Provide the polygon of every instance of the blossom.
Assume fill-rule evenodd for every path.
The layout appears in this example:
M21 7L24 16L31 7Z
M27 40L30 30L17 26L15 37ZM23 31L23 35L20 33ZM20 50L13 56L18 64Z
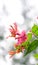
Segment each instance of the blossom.
M14 38L18 40L17 43L18 44L20 44L27 40L27 36L25 32L26 31L22 31L20 35L19 34L17 38Z
M12 28L9 29L11 33L11 36L9 37L15 37L15 40L17 40L17 43L15 44L14 45L15 48L19 47L19 49L17 49L14 51L9 51L9 55L11 55L11 58L14 54L22 52L23 49L24 51L24 47L22 46L20 47L18 46L27 40L27 35L25 31L24 30L20 33L18 32L17 25L18 24L14 23L14 28L13 26L9 26ZM17 38L16 36L17 34Z
M11 37L15 37L17 33L17 35L18 35L17 31L18 33L17 25L18 24L14 23L14 26L10 25L11 29L10 27L9 30L11 34L12 35L10 35L6 38Z
M10 56L11 55L14 55L15 53L15 51L9 51Z
M21 52L20 51L20 49L19 49L15 51L11 51L7 52L9 53L10 56L11 54L10 58L17 53Z
M17 25L18 24L14 23L14 27L10 25L11 28L9 29L11 33L11 37L15 37L16 35L17 29Z
M11 54L10 58L17 52L13 51L9 51L10 52L8 52L10 56Z

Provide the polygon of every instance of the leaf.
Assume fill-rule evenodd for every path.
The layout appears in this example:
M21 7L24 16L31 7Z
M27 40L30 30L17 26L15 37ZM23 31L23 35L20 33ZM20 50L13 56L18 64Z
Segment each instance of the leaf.
M38 29L35 33L38 37Z
M37 53L35 54L34 55L35 59L38 59L38 53Z
M28 40L29 42L32 38L32 33L28 33L27 36L28 36Z
M37 37L38 35L38 26L34 24L34 26L32 27L32 31Z
M16 47L16 50L20 49L22 46L26 49L27 49L30 43L29 41L26 41Z
M38 65L38 64L37 63L37 65Z
M25 55L26 55L34 50L38 47L38 40L35 40L31 42L31 43L28 47L27 51Z

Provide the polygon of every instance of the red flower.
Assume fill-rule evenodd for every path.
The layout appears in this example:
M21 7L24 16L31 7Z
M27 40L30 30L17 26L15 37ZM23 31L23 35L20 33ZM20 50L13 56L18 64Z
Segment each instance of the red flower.
M11 31L11 35L10 35L6 38L13 37L17 37L15 36L20 34L16 32L18 32L17 25L18 24L14 23L14 26L10 25L11 28L9 28L10 33Z
M15 37L17 32L17 25L18 24L14 23L14 27L10 25L11 28L9 29L11 33L11 37Z
M11 54L10 58L17 52L13 51L9 51L10 52L8 52L10 56Z
M9 51L10 56L11 55L14 55L15 53L15 51Z
M26 31L22 31L20 35L16 38L14 38L18 40L17 43L18 44L20 44L27 40L27 36L25 32Z

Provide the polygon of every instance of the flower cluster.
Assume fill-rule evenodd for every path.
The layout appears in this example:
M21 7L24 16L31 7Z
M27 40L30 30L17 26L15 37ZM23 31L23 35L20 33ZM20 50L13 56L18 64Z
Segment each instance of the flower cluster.
M34 24L34 25L31 30L32 31L28 31L30 32L26 34L26 31L24 30L20 33L18 29L18 27L16 23L14 23L14 26L10 25L11 28L9 30L11 34L12 35L8 37L12 37L16 38L14 39L18 41L16 42L18 43L14 44L15 51L9 51L9 54L12 56L17 53L19 53L25 50L26 48L27 51L25 55L29 53L35 49L38 45L37 42L38 42L38 38L33 40L31 39L33 39L33 35L37 37L38 37L38 26ZM34 49L33 47L34 45ZM35 44L36 44L36 45L35 46Z

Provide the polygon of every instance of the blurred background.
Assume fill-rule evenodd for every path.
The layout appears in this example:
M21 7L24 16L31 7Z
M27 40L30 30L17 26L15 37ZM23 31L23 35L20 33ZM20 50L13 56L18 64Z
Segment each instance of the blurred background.
M31 53L26 56L24 59L23 54L24 53L20 53L15 55L11 58L8 58L11 56L8 54L8 50L9 51L14 49L13 44L16 42L14 38L10 38L6 39L7 35L8 37L10 33L9 30L9 25L14 23L15 21L17 23L20 30L21 31L22 30L26 30L26 32L28 32L34 24L34 23L37 24L38 24L38 0L0 0L0 65L38 65L38 59L36 59L33 55L36 53L38 53L38 48Z

